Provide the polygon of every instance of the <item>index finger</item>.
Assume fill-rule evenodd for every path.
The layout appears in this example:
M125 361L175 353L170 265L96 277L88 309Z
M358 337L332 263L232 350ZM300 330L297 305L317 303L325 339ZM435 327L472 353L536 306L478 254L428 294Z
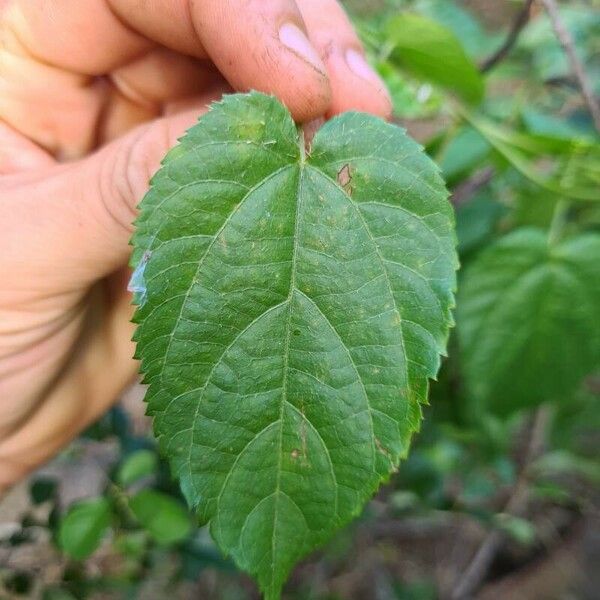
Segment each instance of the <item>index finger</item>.
M288 107L297 120L308 120L327 112L331 93L326 70L317 52L310 43L301 14L293 0L204 0L200 3L189 0L149 0L143 3L126 0L27 0L14 0L5 11L3 21L14 34L11 39L12 47L50 64L72 72L94 75L105 74L141 56L158 43L183 53L198 57L209 56L232 86L241 92L252 88L278 96Z
M128 0L109 0L123 20L153 39L171 47L186 51L183 47L195 34L200 46L186 48L190 52L207 54L234 89L241 91L254 89L275 95L287 106L297 120L304 121L323 115L329 108L331 93L327 70L311 41L301 13L294 0L204 0L197 2L190 0L177 0L173 3L157 0L145 3L142 11L139 4Z

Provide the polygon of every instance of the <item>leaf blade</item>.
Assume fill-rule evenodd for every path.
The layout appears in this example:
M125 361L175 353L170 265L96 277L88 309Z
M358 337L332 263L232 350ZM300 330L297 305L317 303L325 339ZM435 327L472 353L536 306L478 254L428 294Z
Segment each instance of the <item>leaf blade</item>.
M159 544L170 545L178 542L186 538L192 529L191 520L183 505L171 497L151 489L143 489L132 497L129 501L129 507L138 521Z
M75 559L82 560L91 555L99 546L109 527L111 514L109 501L103 497L86 499L70 507L60 523L58 534L59 545L65 552Z
M218 545L258 579L268 598L277 598L292 565L357 514L370 495L396 467L420 421L419 403L426 400L427 377L435 376L448 332L456 263L451 211L444 186L434 166L402 131L378 119L356 113L335 118L315 137L312 154L308 158L289 114L275 99L253 93L228 97L200 121L168 155L143 203L134 242L136 262L148 256L143 275L147 292L137 296L138 352L149 390L146 397L156 433L189 502L209 525ZM366 182L356 185L364 176L378 180L369 189L386 184L396 207L361 207L358 201ZM403 276L391 272L391 261L410 246L411 236L423 240L399 261ZM414 324L404 346L399 305ZM360 134L368 132L367 157L355 156ZM391 241L385 229L406 222L411 226ZM424 214L421 220L406 213L421 210ZM217 135L221 149L209 145Z
M600 271L593 259L600 251L600 236L593 233L582 234L553 245L549 244L546 232L538 229L524 228L509 234L488 248L466 269L460 290L457 315L459 339L467 383L475 399L485 402L501 413L568 396L599 363L600 332L598 307L600 303Z
M471 104L477 104L482 100L485 90L484 81L477 68L465 51L460 41L451 30L437 22L421 15L405 12L391 19L388 25L389 41L395 45L391 55L393 61L403 66L418 76L426 79L456 94Z

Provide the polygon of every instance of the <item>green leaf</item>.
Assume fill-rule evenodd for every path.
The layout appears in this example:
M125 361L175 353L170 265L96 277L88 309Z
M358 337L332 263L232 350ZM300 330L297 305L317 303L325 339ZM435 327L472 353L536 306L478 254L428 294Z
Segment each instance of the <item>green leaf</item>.
M551 400L559 400L572 394L584 378L600 365L600 234L586 233L556 244L549 244L547 233L537 229L520 229L506 236L482 252L466 270L460 285L457 316L459 337L466 381L474 399L488 403L501 413Z
M505 212L505 208L500 203L496 202L487 190L478 193L464 205L458 208L456 216L456 228L459 246L459 251L461 255L465 254L484 244L491 237L498 222Z
M581 139L584 142L592 142L597 141L597 135L595 131L589 130L576 121L559 117L552 114L542 112L534 108L528 107L522 109L521 116L524 125L529 134L543 136L550 138L557 138L568 141Z
M157 465L157 458L155 453L150 450L141 449L128 456L119 469L117 476L117 481L123 486L127 486L142 478L150 475L155 472Z
M105 535L110 524L111 512L109 501L104 496L79 502L71 507L60 522L58 534L58 541L62 550L73 558L80 560L87 558L98 548Z
M490 144L476 130L471 127L463 127L459 131L444 147L439 161L439 165L446 181L450 182L464 175L475 168L481 166L491 149Z
M473 114L461 107L459 112L489 143L510 165L525 177L547 192L574 200L598 202L600 198L596 188L600 182L600 170L598 166L600 158L600 145L583 139L567 140L538 135L531 135L505 128L482 116ZM555 156L564 158L551 175L542 172L537 168L536 161L543 156Z
M425 16L409 13L401 13L389 21L387 35L393 47L390 59L414 74L455 93L468 103L477 104L482 100L484 92L484 81L476 66L468 56L461 43L451 30Z
M416 12L432 19L451 30L460 41L466 52L476 60L494 51L502 41L503 34L500 32L486 31L475 17L475 13L465 8L459 3L449 0L417 0L415 7Z
M413 119L420 119L428 117L437 112L443 104L444 98L442 94L436 93L430 85L415 81L395 67L390 61L384 60L376 64L377 70L384 80L391 95L394 115L400 118Z
M357 514L379 485L396 467L421 419L420 403L426 402L428 379L436 375L448 335L456 266L452 211L438 170L403 130L367 114L347 113L328 122L315 136L310 156L287 110L272 97L255 93L229 96L204 116L166 157L141 205L134 242L134 261L144 265L144 288L136 294L137 350L149 389L146 397L156 433L189 502L209 525L218 546L257 578L268 599L275 599L294 564Z
M148 537L144 530L136 530L132 531L121 531L114 541L113 547L116 552L124 557L143 560L143 556L148 547Z
M519 543L524 545L529 546L536 540L536 531L533 523L523 518L505 513L496 513L494 520L498 528L504 531Z
M181 503L169 496L153 490L146 489L141 491L130 499L129 506L134 515L140 523L158 543L166 545L178 542L186 538L192 530L192 524L189 513Z

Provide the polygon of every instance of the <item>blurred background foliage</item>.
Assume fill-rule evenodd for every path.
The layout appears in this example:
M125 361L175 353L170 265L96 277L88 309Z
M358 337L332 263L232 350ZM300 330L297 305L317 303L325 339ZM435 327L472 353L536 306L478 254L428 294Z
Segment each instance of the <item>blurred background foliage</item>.
M371 62L386 80L393 98L395 120L408 129L440 166L456 209L458 245L461 259L456 327L438 381L433 383L422 429L407 460L356 522L297 569L284 594L289 600L481 598L597 598L600 588L597 566L600 555L599 496L600 375L600 139L589 105L542 2L499 0L348 0L345 4L363 40ZM41 598L48 600L144 598L243 600L258 598L252 583L215 549L206 528L197 528L157 451L140 408L140 386L50 465L14 490L0 505L0 598ZM559 4L560 25L569 32L594 103L600 94L600 1L573 0Z

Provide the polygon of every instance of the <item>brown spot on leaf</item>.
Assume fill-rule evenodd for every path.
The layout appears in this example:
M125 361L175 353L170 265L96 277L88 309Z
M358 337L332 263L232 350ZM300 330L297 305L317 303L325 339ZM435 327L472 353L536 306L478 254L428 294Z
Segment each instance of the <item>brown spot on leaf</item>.
M337 176L337 180L339 184L349 196L352 194L352 175L350 166L347 162L338 172Z
M375 436L375 444L377 448L378 451L387 458L390 463L392 467L392 472L397 472L397 468L394 464L394 462L390 453L381 443L379 439Z

